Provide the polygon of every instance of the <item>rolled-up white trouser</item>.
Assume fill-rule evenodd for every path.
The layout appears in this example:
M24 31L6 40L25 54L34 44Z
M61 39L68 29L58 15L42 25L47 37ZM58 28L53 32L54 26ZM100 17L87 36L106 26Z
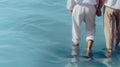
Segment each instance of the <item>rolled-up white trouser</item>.
M86 41L90 40L94 40L95 34L95 28L96 24L95 23L96 9L94 5L88 5L86 4L82 5L84 4L80 5L77 4L74 8L73 10L72 17L72 40L74 44L79 44L80 38L81 25L82 21L84 21L86 25Z

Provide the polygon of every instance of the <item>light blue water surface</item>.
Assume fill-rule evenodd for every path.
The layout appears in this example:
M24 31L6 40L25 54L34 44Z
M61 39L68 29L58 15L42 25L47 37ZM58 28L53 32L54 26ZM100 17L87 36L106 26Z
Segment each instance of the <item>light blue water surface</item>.
M114 53L112 57L106 58L104 55L105 50L106 50L105 46L105 42L103 30L103 17L96 17L96 35L95 42L93 46L93 56L94 60L90 61L85 58L79 57L81 59L79 62L75 62L75 63L70 60L72 59L71 52L72 45L71 36L71 16L69 12L66 8L66 0L0 0L0 67L118 67L120 64L119 65L120 59L120 53ZM85 39L85 25L83 22L82 27L82 29L80 47L80 53L81 55L85 55L86 51L86 47L87 47Z

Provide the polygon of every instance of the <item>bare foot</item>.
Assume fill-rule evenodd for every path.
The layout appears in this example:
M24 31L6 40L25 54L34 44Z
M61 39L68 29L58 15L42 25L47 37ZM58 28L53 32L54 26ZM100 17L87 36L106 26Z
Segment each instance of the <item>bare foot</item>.
M87 49L86 57L87 56L88 57L92 57L92 53L90 49Z
M72 56L76 56L79 55L79 44L74 44L72 48Z
M108 49L105 54L106 57L110 57L112 53L112 49Z

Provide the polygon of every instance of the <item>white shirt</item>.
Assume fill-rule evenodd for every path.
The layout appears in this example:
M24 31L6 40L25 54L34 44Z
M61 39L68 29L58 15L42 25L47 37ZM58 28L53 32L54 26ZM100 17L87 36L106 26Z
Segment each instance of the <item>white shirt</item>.
M120 0L105 0L105 6L106 6L116 9L120 9Z
M67 8L70 10L72 10L77 3L80 4L85 4L96 5L97 4L97 0L67 0Z

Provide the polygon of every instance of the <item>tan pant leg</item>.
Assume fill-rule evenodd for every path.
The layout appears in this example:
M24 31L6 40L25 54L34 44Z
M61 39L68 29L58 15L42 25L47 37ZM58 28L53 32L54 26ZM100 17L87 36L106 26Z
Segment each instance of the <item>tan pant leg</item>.
M104 32L106 41L106 45L107 49L111 49L113 46L113 44L114 40L113 42L114 38L114 34L115 22L115 18L113 14L114 10L108 7L105 7L104 12Z
M120 11L119 9L119 13L118 16L119 14L118 18L119 22L118 20L119 25L118 28L119 40L120 43Z
M116 31L116 37L115 35L116 41L116 43L114 44L118 45L120 41L120 10L116 10L115 14L116 12L116 29L115 33Z

